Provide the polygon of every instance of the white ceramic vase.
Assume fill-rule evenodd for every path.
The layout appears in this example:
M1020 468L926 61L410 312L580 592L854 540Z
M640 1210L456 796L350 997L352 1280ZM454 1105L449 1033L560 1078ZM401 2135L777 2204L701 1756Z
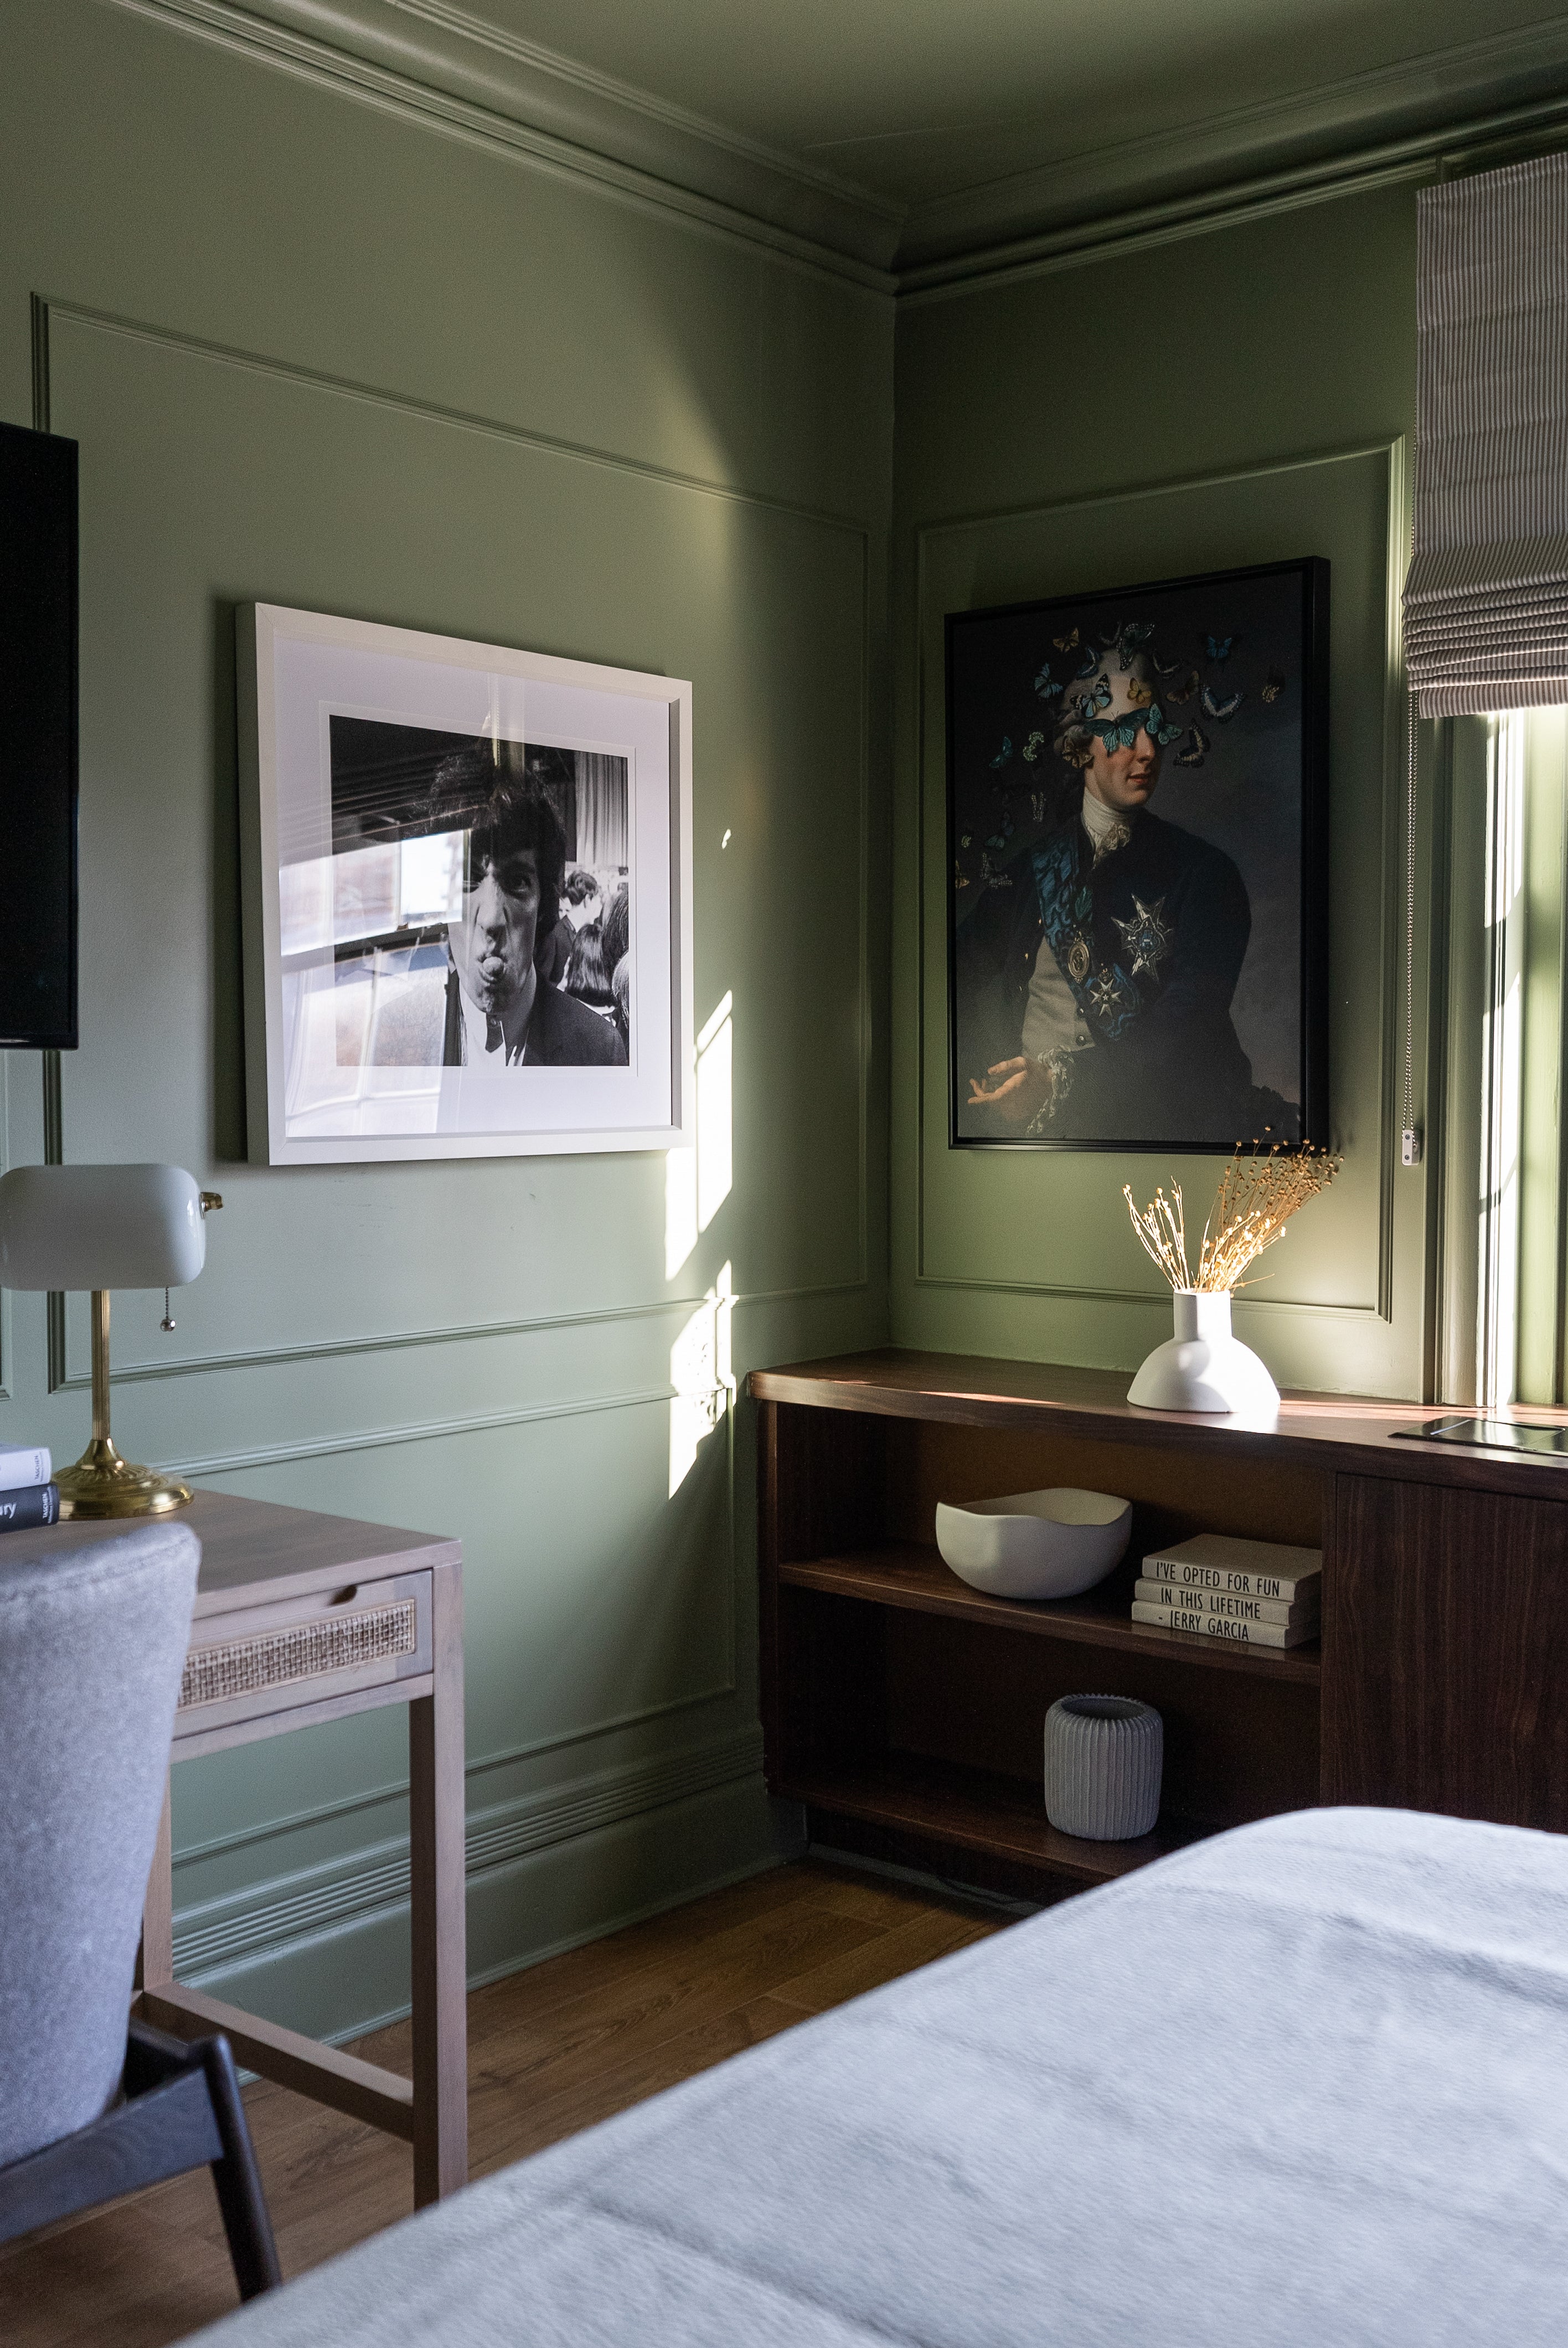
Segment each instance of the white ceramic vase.
M1178 1290L1173 1292L1174 1335L1147 1356L1129 1389L1128 1400L1135 1406L1160 1410L1221 1413L1255 1417L1272 1416L1278 1409L1279 1392L1262 1360L1232 1334L1230 1292Z

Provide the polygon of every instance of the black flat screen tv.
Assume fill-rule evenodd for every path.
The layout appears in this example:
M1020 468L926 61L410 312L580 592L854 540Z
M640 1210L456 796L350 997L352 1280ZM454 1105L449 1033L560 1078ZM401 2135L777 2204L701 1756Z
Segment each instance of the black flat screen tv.
M0 424L0 853L5 877L5 913L0 922L0 1047L76 1048L77 1038L77 447L73 440Z

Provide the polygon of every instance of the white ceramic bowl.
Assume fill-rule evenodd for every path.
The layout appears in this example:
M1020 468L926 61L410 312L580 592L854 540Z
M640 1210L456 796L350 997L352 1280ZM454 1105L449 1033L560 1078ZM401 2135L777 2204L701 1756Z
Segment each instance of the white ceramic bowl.
M1075 1488L1059 1488L976 1501L961 1507L938 1502L936 1512L937 1545L946 1563L967 1583L988 1595L1040 1601L1080 1594L1104 1578L1122 1558L1130 1537L1132 1503L1108 1495Z

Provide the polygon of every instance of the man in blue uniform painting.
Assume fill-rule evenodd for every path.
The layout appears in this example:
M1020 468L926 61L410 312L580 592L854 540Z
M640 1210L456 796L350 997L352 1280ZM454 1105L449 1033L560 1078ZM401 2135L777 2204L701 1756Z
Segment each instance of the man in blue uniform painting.
M968 1085L958 1110L962 1138L1198 1142L1227 1148L1245 1138L1296 1139L1300 1116L1278 1094L1255 1087L1230 1013L1252 926L1248 894L1235 862L1219 849L1150 811L1166 748L1181 730L1157 701L1158 682L1145 655L1122 644L1065 694L1054 745L1064 766L1064 787L1046 829L1009 867L1009 885L993 885L958 934L958 1066Z

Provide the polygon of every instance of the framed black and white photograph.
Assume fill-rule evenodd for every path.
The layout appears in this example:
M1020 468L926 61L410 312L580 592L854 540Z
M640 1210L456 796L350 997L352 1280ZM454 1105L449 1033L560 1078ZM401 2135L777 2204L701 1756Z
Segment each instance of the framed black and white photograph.
M1238 1144L1327 1146L1327 562L1314 559L947 616L950 1138L954 1145L1230 1152Z
M238 613L246 956L247 1097L251 1159L271 1164L670 1148L692 1138L691 687L686 682L264 604Z

